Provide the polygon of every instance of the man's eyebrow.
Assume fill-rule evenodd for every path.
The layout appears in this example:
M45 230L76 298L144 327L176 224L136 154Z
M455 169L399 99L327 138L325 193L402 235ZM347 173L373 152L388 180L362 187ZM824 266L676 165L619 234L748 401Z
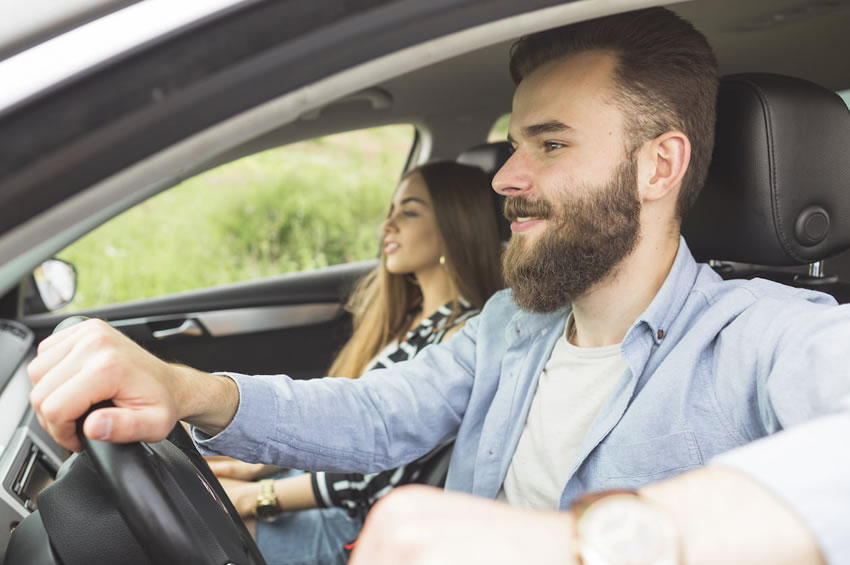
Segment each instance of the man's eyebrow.
M529 125L522 128L522 132L525 137L535 137L542 134L553 133L569 133L574 131L574 128L556 120L552 120L541 123Z

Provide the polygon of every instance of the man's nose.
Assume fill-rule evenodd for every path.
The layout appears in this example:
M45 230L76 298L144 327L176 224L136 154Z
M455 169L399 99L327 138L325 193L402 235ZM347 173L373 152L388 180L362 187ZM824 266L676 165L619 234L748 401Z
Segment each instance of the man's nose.
M514 151L502 167L498 170L493 179L492 184L493 189L498 193L504 196L515 196L526 192L530 190L532 186L532 175L527 156L519 151Z

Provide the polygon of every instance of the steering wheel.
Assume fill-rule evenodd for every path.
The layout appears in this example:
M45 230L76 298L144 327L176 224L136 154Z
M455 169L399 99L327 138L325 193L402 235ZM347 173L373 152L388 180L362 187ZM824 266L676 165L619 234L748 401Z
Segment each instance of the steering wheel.
M85 455L89 459L109 498L114 504L133 536L154 564L215 564L266 565L253 539L218 481L180 423L175 426L168 438L156 443L139 442L122 444L93 440L82 435L82 424L90 412L106 406L102 403L92 407L77 423ZM63 321L56 330L81 321L81 316ZM46 509L40 500L40 509L46 524Z

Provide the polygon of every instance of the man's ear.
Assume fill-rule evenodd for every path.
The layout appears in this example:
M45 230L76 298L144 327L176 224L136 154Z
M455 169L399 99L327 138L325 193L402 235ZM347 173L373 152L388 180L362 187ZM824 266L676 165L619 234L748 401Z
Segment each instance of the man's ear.
M683 177L689 164L691 153L691 145L687 136L679 131L669 131L650 141L640 152L639 175L640 180L639 189L643 202L649 202L663 199L673 193L674 199L677 198Z

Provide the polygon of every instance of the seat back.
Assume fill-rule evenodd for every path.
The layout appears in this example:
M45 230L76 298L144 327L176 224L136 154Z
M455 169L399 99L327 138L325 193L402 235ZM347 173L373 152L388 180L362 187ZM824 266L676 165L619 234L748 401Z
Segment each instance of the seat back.
M441 488L445 486L446 479L450 460L455 441L452 439L437 447L417 461L421 466L414 483L422 484Z
M682 232L697 260L732 261L761 267L744 271L743 276L761 276L796 285L830 292L840 299L850 298L849 284L821 276L794 276L775 268L814 264L850 248L850 162L846 157L850 143L850 113L839 95L816 84L796 78L771 74L751 73L724 77L720 83L714 153L707 180L698 200L683 222Z

